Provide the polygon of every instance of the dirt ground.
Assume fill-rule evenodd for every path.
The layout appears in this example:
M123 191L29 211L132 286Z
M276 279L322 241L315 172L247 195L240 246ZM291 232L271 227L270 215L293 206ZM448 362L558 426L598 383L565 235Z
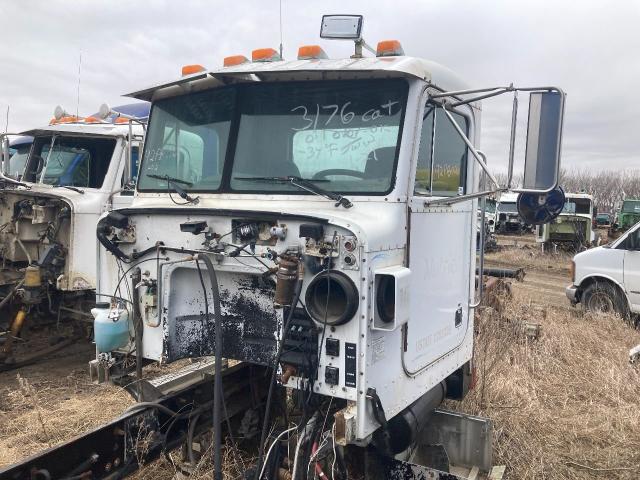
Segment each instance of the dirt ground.
M478 319L476 349L477 386L463 403L449 402L448 407L493 418L494 424L494 465L506 465L507 479L638 479L640 475L640 368L628 363L628 349L640 343L640 332L615 318L600 318L583 314L569 305L563 290L570 283L569 266L572 255L568 253L542 254L532 237L500 237L501 251L487 255L487 266L524 267L527 272L523 283L513 282L513 299L502 314L486 310ZM87 364L95 352L89 344L80 344L51 356L41 363L10 372L0 373L0 465L10 464L46 448L67 440L120 414L133 400L119 387L91 384ZM170 478L173 468L159 464L138 474L138 478ZM528 323L541 324L540 338L530 339L524 332Z

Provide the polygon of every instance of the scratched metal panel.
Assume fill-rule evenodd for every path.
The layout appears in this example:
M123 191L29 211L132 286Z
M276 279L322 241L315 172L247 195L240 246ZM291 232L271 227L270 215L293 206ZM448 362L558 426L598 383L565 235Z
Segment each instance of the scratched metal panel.
M252 275L245 273L217 272L221 299L223 337L222 354L225 358L263 365L273 364L282 327L282 312L273 308L274 282L270 280L265 280L259 275ZM215 321L213 313L213 302L207 270L203 267L203 275L205 282L209 307L209 319L206 318L203 292L200 286L198 271L192 267L181 266L168 271L169 299L163 304L164 328L163 358L169 363L182 358L211 355L215 354Z

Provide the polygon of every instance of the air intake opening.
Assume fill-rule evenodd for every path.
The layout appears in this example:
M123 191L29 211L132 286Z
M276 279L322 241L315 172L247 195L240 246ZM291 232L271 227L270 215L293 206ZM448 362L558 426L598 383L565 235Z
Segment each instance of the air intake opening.
M351 279L342 272L334 271L325 271L318 274L311 282L306 291L305 300L308 313L317 323L332 325L341 325L351 320L357 311L359 303L359 297L357 288Z

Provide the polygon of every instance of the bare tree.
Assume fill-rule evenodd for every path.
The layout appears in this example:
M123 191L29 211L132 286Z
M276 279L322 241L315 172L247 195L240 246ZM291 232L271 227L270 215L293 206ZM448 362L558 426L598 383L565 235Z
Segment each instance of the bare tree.
M615 210L625 198L640 198L640 170L603 170L594 172L583 169L570 170L562 169L560 173L560 185L566 193L586 193L593 196L595 205L599 212L607 212ZM507 185L507 174L500 173L495 176L501 185ZM522 174L515 174L512 185L517 186L522 183Z

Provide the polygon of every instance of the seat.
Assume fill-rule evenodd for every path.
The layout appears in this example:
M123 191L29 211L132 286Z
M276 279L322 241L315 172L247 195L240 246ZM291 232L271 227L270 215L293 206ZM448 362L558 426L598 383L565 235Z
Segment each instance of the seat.
M366 178L385 178L389 177L392 171L395 158L396 146L392 147L384 147L373 150L369 153L365 167L364 176Z

